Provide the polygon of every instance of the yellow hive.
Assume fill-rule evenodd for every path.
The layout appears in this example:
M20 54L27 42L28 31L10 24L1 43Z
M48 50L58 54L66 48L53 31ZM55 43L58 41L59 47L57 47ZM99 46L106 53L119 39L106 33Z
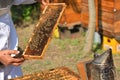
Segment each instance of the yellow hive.
M117 40L113 38L108 38L110 37L103 36L103 50L105 50L109 48L113 49L112 50L112 54L113 53L115 54L120 53L120 41Z

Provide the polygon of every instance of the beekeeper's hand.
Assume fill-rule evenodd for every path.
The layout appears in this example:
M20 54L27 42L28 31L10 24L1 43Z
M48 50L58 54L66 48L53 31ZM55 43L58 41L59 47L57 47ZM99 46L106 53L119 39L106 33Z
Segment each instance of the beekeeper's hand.
M19 58L14 58L10 56L13 54L18 54L18 51L16 50L1 50L0 53L0 62L4 65L6 66L11 65L17 66L21 65L24 61L25 59L23 57Z

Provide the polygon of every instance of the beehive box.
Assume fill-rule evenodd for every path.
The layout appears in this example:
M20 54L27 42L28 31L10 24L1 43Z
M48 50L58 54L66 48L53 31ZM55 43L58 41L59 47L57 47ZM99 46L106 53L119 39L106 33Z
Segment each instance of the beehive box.
M110 38L106 36L103 36L103 42L102 47L103 45L103 50L108 50L106 49L111 48L112 49L112 53L115 54L120 53L120 39L119 41L114 38Z
M56 27L56 26L59 21L64 10L66 6L64 3L54 3L52 4L53 3L49 4L44 8L43 13L42 13L40 18L37 24L34 29L33 33L30 38L26 47L23 53L24 57L27 59L39 59L43 58L44 53L51 39L51 36L53 32Z
M120 23L120 1L118 0L95 0L96 14L96 29L98 32L98 29L100 33L106 36L111 37L115 37L116 39L120 39L120 25L119 27ZM82 0L81 3L81 11L82 9L81 16L81 21L84 27L85 26L87 29L89 19L89 15L88 10L89 12L88 7L88 0Z
M9 80L81 80L78 74L77 74L69 69L70 68L64 67L59 67L57 68L56 68L44 71L38 72L31 74L16 78L12 79Z
M81 24L81 19L80 21L81 17L81 14L80 16L81 10L81 0L48 0L52 3L65 3L66 4L66 8L64 12L58 25L60 26L70 27L76 25ZM60 24L61 25L59 25L59 24Z

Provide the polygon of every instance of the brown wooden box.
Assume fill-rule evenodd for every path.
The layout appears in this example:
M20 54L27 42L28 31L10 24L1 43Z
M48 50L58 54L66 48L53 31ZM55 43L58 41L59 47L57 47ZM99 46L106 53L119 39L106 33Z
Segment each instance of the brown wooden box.
M64 67L60 67L52 69L39 72L33 73L34 74L24 75L24 76L12 79L9 80L81 80L79 75L69 69L70 68Z
M60 23L59 21L60 26L65 27L73 27L75 25L80 25L81 23L81 19L80 21L81 17L81 14L80 16L81 10L81 0L50 0L52 4L53 3L65 3L66 4L66 8L61 18Z
M95 0L96 10L96 31L98 31L99 29L100 33L101 33L106 36L111 37L115 37L116 39L120 39L120 0ZM81 0L81 11L82 9L81 16L81 21L84 27L85 26L87 29L89 17L88 12L88 0Z
M44 53L51 39L51 36L53 32L56 27L56 26L59 21L66 6L64 3L52 3L50 4L49 4L44 8L43 13L42 13L40 18L37 24L34 29L33 33L30 38L26 47L23 53L24 57L27 59L39 59L43 58Z
M91 64L92 60L88 60L86 61L85 59L84 61L80 61L77 65L77 68L79 72L79 76L80 76L82 80L92 80L91 77L91 69L90 71L91 67Z

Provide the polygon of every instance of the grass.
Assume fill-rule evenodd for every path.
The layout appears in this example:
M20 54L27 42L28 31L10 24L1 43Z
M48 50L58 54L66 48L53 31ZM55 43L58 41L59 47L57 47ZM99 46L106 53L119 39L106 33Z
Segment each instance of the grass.
M26 71L32 72L30 73L35 72L36 72L36 69L35 71L34 68L37 69L37 72L38 71L48 69L57 67L64 66L70 67L71 65L72 69L75 69L75 67L77 63L77 62L80 58L80 54L82 53L79 52L80 50L77 45L73 44L70 44L71 41L75 41L73 40L63 40L66 41L62 43L62 40L54 39L53 38L47 50L46 51L46 52L43 59L41 60L29 60L25 62L22 66L24 73L24 74L28 74L28 72ZM40 68L38 69L37 67L38 67ZM29 68L30 70L27 69ZM31 65L33 66L30 66Z
M78 73L78 71L76 66L81 60L82 62L82 57L81 59L82 54L85 54L81 52L83 48L84 42L84 38L85 40L84 36L79 37L81 38L75 39L60 39L52 38L52 39L43 57L43 59L37 60L26 60L22 65L23 74L26 75L26 74L30 74L32 73L41 71L54 68L64 66L68 67L73 71L77 73ZM27 41L28 41L32 33L33 29L35 25L31 25L30 27L22 28L24 29L18 28L17 27L17 31L19 39L19 47L23 49L24 51L26 44L27 46ZM118 54L113 56L114 58L117 71L117 74L120 75L120 55ZM102 50L98 48L97 47L96 52L101 53L102 51ZM89 56L92 58L93 55Z

